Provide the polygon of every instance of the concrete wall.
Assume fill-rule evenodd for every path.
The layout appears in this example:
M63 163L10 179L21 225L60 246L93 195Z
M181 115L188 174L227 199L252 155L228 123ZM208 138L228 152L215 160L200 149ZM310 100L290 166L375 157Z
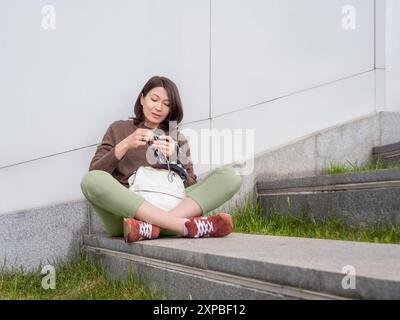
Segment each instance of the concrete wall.
M174 80L179 87L185 108L184 129L189 130L235 128L255 130L254 154L310 133L372 112L377 109L375 58L375 0L369 0L250 0L245 3L237 0L157 0L143 1L121 0L116 1L94 0L52 0L45 3L54 6L56 14L56 30L45 30L41 23L48 15L40 13L44 4L40 0L16 1L0 0L0 108L0 133L3 138L3 150L0 154L0 213L83 199L78 183L88 168L89 162L108 125L113 121L131 116L134 102L144 83L154 74L164 75ZM202 151L204 162L195 162L195 170L200 174L223 163L212 163L213 146L208 138ZM347 14L341 10L348 5L355 7L356 27L347 29L342 26ZM193 143L191 151L195 154L201 148Z
M392 111L400 111L400 96L398 88L400 87L400 62L399 58L400 54L400 3L396 0L375 0L375 6L376 10L375 19L376 31L375 36L376 50L375 54L376 68L376 106L377 110Z

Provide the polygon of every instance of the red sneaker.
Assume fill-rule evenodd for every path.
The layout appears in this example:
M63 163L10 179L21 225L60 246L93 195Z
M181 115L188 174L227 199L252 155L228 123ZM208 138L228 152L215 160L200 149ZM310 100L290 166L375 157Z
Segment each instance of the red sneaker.
M133 218L124 218L124 236L125 242L130 243L141 240L147 240L154 239L158 238L160 232L160 228L149 223L137 220Z
M231 233L233 229L233 223L231 215L227 213L220 213L213 216L207 217L197 217L188 219L185 223L188 233L186 237L194 238L205 237L223 237Z

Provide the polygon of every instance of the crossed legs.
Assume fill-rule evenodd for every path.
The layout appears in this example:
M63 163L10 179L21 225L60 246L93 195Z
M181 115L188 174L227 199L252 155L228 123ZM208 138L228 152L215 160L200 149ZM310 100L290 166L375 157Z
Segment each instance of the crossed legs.
M188 197L185 197L176 207L171 210L167 212L159 208L154 206L150 203L146 201L143 202L136 211L135 218L142 221L158 226L163 229L166 229L174 231L182 235L184 234L184 226L185 218L190 218L200 216L202 215L202 209L195 201Z
M201 216L220 206L232 197L239 190L241 183L241 177L235 173L234 168L228 165L213 170L201 181L185 189L187 197L179 203L176 207L167 212L157 207L146 201L123 186L107 172L98 170L94 170L87 173L81 182L81 189L86 198L92 205L99 215L106 227L107 231L113 236L121 236L123 233L123 218L130 217L134 217L137 219L183 235L185 219Z

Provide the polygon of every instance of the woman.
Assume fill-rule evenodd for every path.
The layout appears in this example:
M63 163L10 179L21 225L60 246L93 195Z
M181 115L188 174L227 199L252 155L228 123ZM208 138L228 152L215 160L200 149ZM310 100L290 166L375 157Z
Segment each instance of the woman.
M198 182L190 157L190 149L183 134L178 133L176 142L169 134L169 125L172 120L179 124L184 117L179 92L174 82L164 77L154 76L147 82L136 100L134 110L136 117L113 122L109 127L90 164L89 171L80 182L83 194L101 218L108 233L112 236L124 236L126 242L157 238L162 228L164 236L171 233L193 238L204 237L218 237L225 236L232 232L233 225L231 216L225 212L208 217L201 217L227 201L239 190L242 180L232 166L228 165L215 169L208 174L202 181ZM149 163L146 153L149 147L149 141L153 141L152 147L159 151L168 159L178 152L186 178L184 182L186 197L174 208L167 212L146 201L139 195L129 190L128 179L139 166L165 167L159 163ZM153 140L155 131L161 130L166 133L157 140ZM186 146L186 155L181 149Z

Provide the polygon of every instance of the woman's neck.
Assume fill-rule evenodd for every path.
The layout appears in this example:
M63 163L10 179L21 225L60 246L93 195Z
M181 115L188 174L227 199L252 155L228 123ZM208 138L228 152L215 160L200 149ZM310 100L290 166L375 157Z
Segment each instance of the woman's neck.
M158 124L156 124L149 122L146 120L144 121L144 125L148 127L153 129L158 128Z

